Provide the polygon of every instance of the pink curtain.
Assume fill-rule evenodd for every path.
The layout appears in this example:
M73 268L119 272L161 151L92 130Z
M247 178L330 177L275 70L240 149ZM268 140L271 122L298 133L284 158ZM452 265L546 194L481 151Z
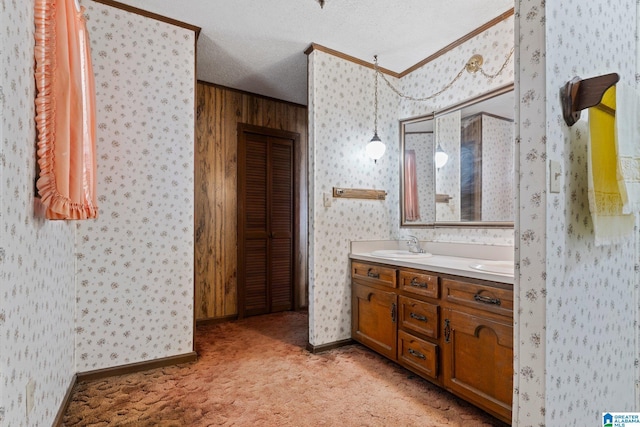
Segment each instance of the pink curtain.
M35 0L36 44L35 48L36 70L35 76L38 93L36 99L36 117L38 136L38 163L41 171L36 185L48 219L81 219L96 218L98 214L96 199L95 111L95 90L88 35L82 9L76 0Z
M405 150L405 163L404 168L405 172L404 181L405 218L405 221L415 221L420 219L417 182L416 159L416 155L414 150Z

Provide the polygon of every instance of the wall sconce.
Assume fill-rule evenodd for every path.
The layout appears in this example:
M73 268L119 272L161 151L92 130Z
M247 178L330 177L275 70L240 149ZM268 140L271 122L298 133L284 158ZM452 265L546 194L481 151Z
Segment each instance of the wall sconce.
M377 160L383 156L386 150L386 147L379 137L377 133L378 109L378 74L377 55L374 56L375 72L375 81L374 88L375 86L374 105L374 135L366 147L366 151L367 155L377 163Z

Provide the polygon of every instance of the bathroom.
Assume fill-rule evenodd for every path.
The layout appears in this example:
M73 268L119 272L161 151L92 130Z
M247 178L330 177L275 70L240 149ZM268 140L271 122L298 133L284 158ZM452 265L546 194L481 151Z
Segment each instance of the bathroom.
M309 53L310 92L309 147L309 287L310 345L320 346L350 338L349 250L351 241L405 239L409 233L423 240L513 245L516 270L514 282L514 425L595 425L602 411L637 411L640 393L638 274L639 255L637 235L618 245L595 247L586 194L586 141L563 123L557 90L573 76L588 77L616 71L625 83L635 82L638 69L636 57L638 18L635 1L618 1L587 6L582 2L517 1L514 13L477 38L400 79L391 77L393 83L425 94L449 81L458 70L438 64L447 57L465 62L476 48L484 55L486 67L503 61L516 40L514 56L506 72L481 88L480 77L462 76L461 84L430 105L402 101L384 84L380 83L378 132L388 149L376 163L365 156L364 144L372 137L374 71L318 50ZM129 363L143 351L147 360L191 351L193 299L188 264L178 293L162 276L159 295L129 294L112 280L86 285L82 275L92 276L93 259L106 269L119 258L105 252L112 234L127 240L127 226L92 230L101 241L96 251L86 244L82 251L93 255L77 261L86 270L76 277L76 229L60 223L46 224L31 219L33 151L15 142L35 140L31 108L33 81L25 78L33 64L31 28L32 2L5 2L3 45L2 115L3 231L1 259L3 283L0 299L1 361L0 403L9 421L21 419L25 385L32 376L36 377L36 404L31 420L51 421L75 372ZM443 108L513 81L516 97L515 228L410 228L400 226L399 121ZM180 236L193 234L190 202L183 197L191 191L189 167L178 187L169 194L175 206L148 207L146 174L138 169L136 186L126 176L124 182L136 191L139 213L159 209L165 217L157 234L175 232L180 252L170 256L189 264L193 241L181 241ZM385 201L333 199L330 207L323 206L324 195L334 187L379 189L388 192ZM108 141L107 167L120 171L127 148ZM560 193L549 193L551 159L561 165ZM118 120L136 106L120 93L122 105L113 104L109 119ZM137 256L129 255L141 286L149 272L135 263L148 242L136 241ZM193 110L183 112L181 137L192 141ZM154 345L138 351L150 331L138 332L141 322L153 329ZM193 156L190 150L169 152L169 142L160 157ZM158 114L149 119L160 135L167 121ZM106 34L111 23L107 14L93 16ZM126 317L143 305L146 321ZM126 320L106 323L115 307ZM136 217L124 207L119 222ZM174 114L159 102L154 113ZM124 28L116 36L138 40ZM166 254L153 259L159 272ZM146 29L157 38L165 37L152 26ZM143 163L149 152L140 151L136 160ZM116 334L120 329L133 331L130 337ZM154 233L152 221L142 232ZM126 207L124 191L117 201ZM184 41L182 33L168 36ZM120 177L114 172L114 191ZM318 103L329 98L324 109Z
M422 241L468 242L493 245L513 244L515 253L514 370L513 425L527 425L542 417L549 426L598 421L605 408L622 406L630 411L639 409L638 321L638 276L633 266L638 264L637 235L617 245L595 247L586 193L586 141L584 135L564 124L558 92L561 86L575 75L586 77L617 71L627 83L635 80L634 34L637 24L635 4L619 2L603 11L604 6L586 6L576 1L569 5L516 2L516 14L429 64L399 79L388 78L409 95L419 96L436 91L450 81L458 70L437 61L455 57L462 64L474 53L481 52L495 64L501 64L516 38L516 54L505 73L489 82L473 76L462 76L459 87L450 89L431 103L418 103L399 98L385 83L379 83L378 135L388 144L384 156L375 162L368 158L362 146L372 135L371 122L374 72L317 50L309 58L311 106L316 99L329 100L330 108L316 108L310 112L310 260L309 273L310 299L310 343L318 346L346 339L350 337L351 303L348 256L351 241L384 240L406 240L408 235L415 235ZM514 228L400 227L399 120L425 115L513 81L515 85L516 113L516 204ZM324 198L335 187L386 190L386 201L332 198L331 207L324 207ZM550 159L561 164L560 193L549 193ZM620 23L628 29L614 34L609 23ZM353 109L356 100L367 108ZM598 30L612 35L597 38ZM604 349L616 349L603 357Z

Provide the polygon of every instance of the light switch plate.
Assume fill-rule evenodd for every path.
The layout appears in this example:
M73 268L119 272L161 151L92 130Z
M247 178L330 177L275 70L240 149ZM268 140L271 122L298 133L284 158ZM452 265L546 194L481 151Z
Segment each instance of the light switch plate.
M32 411L34 406L35 398L35 392L36 384L33 379L29 379L26 385L26 396L25 400L26 406L26 412L27 418Z
M324 207L330 207L332 204L332 195L329 193L323 193L323 203Z
M553 160L549 160L550 174L550 193L559 193L561 189L562 173L562 167L559 161Z

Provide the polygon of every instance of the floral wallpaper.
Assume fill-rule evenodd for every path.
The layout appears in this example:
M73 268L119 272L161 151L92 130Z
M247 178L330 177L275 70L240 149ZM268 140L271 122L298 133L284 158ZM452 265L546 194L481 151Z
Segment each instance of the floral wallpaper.
M85 2L95 72L98 117L97 142L100 217L96 221L77 222L76 369L81 372L189 353L193 348L193 215L195 56L195 35L193 31L93 2Z
M385 85L379 85L379 99L378 134L388 147L384 156L376 162L366 156L365 149L374 132L374 71L320 51L314 51L309 56L309 139L310 243L309 300L310 331L309 342L313 345L320 345L350 338L351 306L348 257L350 240L390 239L392 235L392 224L399 224L399 178L398 173L399 155L397 101L394 93ZM333 187L387 190L386 200L333 199L330 208L323 205L323 195L332 193ZM318 107L331 104L331 108Z
M546 105L546 144L540 151L549 159L560 162L563 171L561 192L548 194L546 199L546 325L546 425L601 425L601 411L639 411L639 398L635 382L639 380L637 342L640 338L635 321L638 315L638 234L617 245L596 247L587 199L586 125L583 121L569 129L563 122L557 89L574 76L589 77L616 71L624 83L634 84L636 69L635 57L636 45L636 0L615 0L605 3L587 3L571 0L560 5L553 2L546 2L546 49L543 56L546 78L546 104L541 100L531 102L538 110Z
M434 178L433 153L434 153L433 132L424 133L415 133L405 134L405 150L413 150L416 155L416 171L418 186L418 198L420 211L420 219L416 221L419 223L432 223L435 219L434 205L435 193L432 183Z
M516 224L515 228L516 270L514 289L514 375L513 424L523 426L544 426L546 410L545 392L546 312L547 277L546 222L547 195L546 188L546 108L545 29L545 0L516 1L516 49L517 79L515 83L516 113L515 127L516 131L516 173L518 177Z
M482 114L482 215L482 221L513 221L514 215L514 156L513 145L514 137L513 122L484 114Z
M2 223L0 230L0 425L14 427L51 425L75 372L73 360L75 287L74 280L74 228L70 222L40 220L34 216L35 149L35 107L33 15L34 0L3 1L0 17L0 58L2 73L0 77L0 216ZM33 395L28 397L26 385L33 384Z
M514 17L511 16L481 33L452 50L428 63L402 78L402 92L411 96L421 98L437 92L446 86L464 66L473 54L481 54L484 59L483 69L489 74L497 72L508 57L514 43ZM503 73L493 79L488 79L479 73L472 73L463 72L461 78L457 81L446 91L431 100L418 102L405 99L400 100L400 118L408 118L428 114L481 94L495 88L503 86L514 82L514 56L511 56ZM384 66L382 56L380 66Z
M194 33L85 1L89 18L98 92L99 180L101 195L101 218L91 222L48 221L37 218L34 199L35 165L35 141L33 61L33 1L2 2L0 56L3 72L0 78L0 217L3 221L0 230L0 424L14 427L51 425L75 372L187 352L192 350L192 206L187 194L192 194L194 59ZM82 356L73 356L76 340ZM76 261L80 270L76 294ZM33 393L27 393L28 383Z
M440 222L459 221L461 216L460 209L460 158L461 128L461 111L459 110L436 118L436 147L441 147L444 152L449 156L447 162L441 167L436 169L436 194L441 194L450 196L451 198L448 203L436 203L436 221Z
M513 244L514 231L509 229L401 228L399 214L399 141L398 119L426 114L513 81L513 57L503 75L491 81L482 80L477 76L465 76L441 98L433 103L402 102L386 84L379 84L378 133L387 146L386 154L375 163L366 157L364 150L373 133L373 92L374 74L372 70L320 51L309 53L309 127L310 255L309 286L310 343L317 346L350 338L351 307L348 264L349 242L355 240L400 239L412 234L423 240L458 242L480 242L488 244ZM407 95L420 96L437 91L453 77L466 62L475 50L492 53L484 56L487 71L497 70L508 56L514 41L514 18L510 17L448 53L399 80L389 79ZM323 205L323 195L331 192L334 187L383 189L388 193L385 201L346 199L333 199L330 208Z

